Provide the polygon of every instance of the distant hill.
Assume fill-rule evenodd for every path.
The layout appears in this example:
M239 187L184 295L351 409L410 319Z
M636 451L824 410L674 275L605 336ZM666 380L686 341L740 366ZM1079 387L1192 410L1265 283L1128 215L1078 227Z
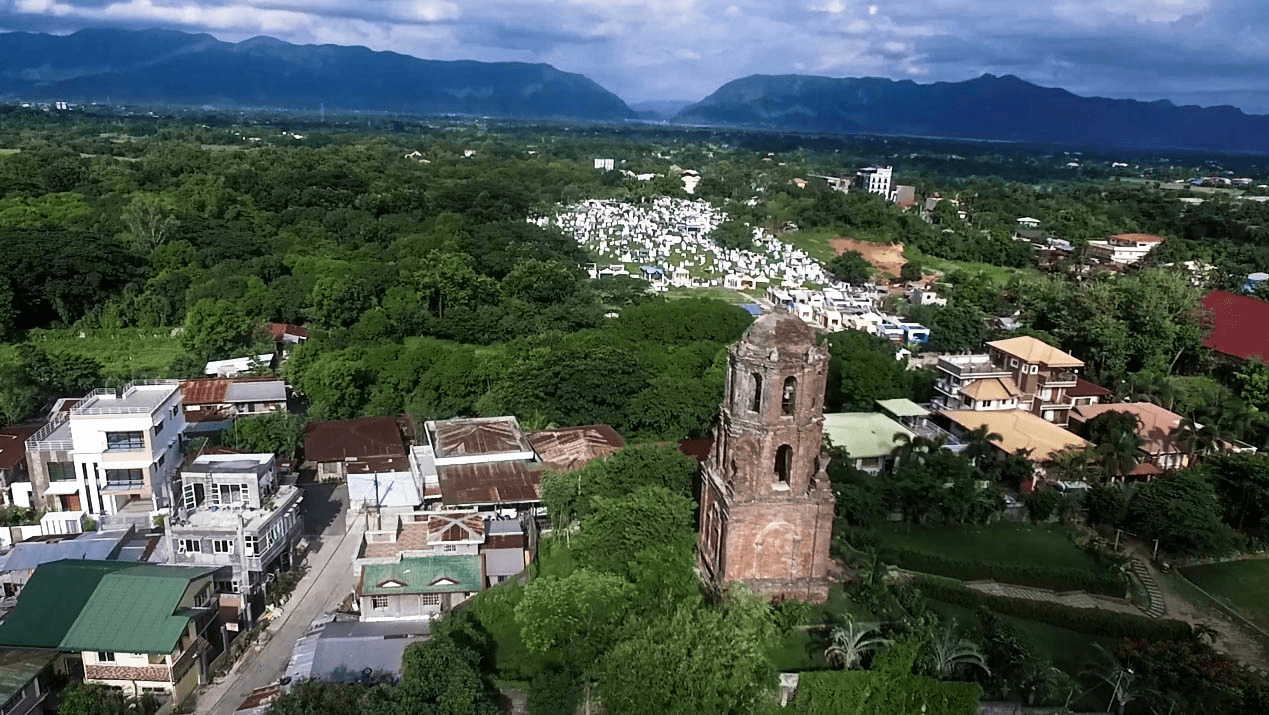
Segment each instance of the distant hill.
M642 118L653 120L667 120L672 118L686 107L696 103L692 100L654 100L636 103L628 105Z
M420 114L462 114L525 118L557 118L595 120L626 120L636 115L622 100L583 75L563 72L547 64L424 60L396 53L333 45L295 45L262 36L236 44L220 41L208 35L165 31L84 30L67 36L21 33L0 33L0 96L80 102L93 101L313 109L391 111Z
M673 120L680 123L758 127L778 130L835 133L879 133L1071 144L1151 148L1191 148L1237 151L1269 152L1269 116L1245 114L1235 107L1177 106L1167 101L1148 102L1082 97L1061 89L1040 87L1010 75L999 77L987 74L965 82L922 84L878 78L836 78L795 75L755 75L727 83L705 99L684 109Z

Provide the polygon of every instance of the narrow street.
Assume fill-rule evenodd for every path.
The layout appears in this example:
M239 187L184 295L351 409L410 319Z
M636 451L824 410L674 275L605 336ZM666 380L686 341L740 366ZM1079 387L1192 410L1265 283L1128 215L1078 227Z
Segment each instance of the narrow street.
M199 692L196 712L213 715L231 715L252 690L276 682L283 674L295 643L319 616L336 608L352 588L352 560L359 546L364 528L360 523L345 531L344 518L347 502L347 486L313 483L300 485L305 489L303 506L305 535L314 544L306 559L309 570L297 586L292 596L282 607L283 614L265 629L256 644L245 652L227 675Z

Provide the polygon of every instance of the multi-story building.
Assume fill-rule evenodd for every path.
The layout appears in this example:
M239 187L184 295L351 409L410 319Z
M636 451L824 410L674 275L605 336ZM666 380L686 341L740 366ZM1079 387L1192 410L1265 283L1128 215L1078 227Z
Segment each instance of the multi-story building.
M99 389L88 394L67 411L61 411L26 441L33 505L53 511L81 511L98 517L124 515L148 526L151 515L167 509L172 505L172 478L181 463L181 440L186 425L178 381L148 381L132 383L121 390Z
M1089 240L1090 254L1104 261L1122 265L1129 265L1137 263L1165 240L1162 236L1147 234L1133 233L1112 235L1104 240Z
M936 382L935 404L945 410L972 410L976 411L1022 409L1037 415L1054 424L1066 425L1075 400L1067 391L1077 386L1076 370L1084 366L1082 361L1033 337L1023 336L988 343L988 355L943 356L938 363L939 376Z
M857 172L853 184L854 188L864 190L870 193L879 195L888 200L893 200L894 196L892 175L893 171L892 167L866 167Z
M17 606L0 626L0 645L63 652L63 658L81 663L84 681L118 689L131 697L151 694L181 702L200 684L207 682L207 665L221 650L226 635L217 626L218 600L214 587L215 569L167 566L81 559L67 559L40 565L18 598Z
M480 550L485 541L486 523L482 514L467 510L424 512L402 515L394 530L366 532L360 552L354 562L358 580L356 591L362 621L403 620L432 618L462 603L484 588L486 579Z
M280 484L273 454L219 454L200 456L181 470L178 484L179 503L167 525L168 555L172 564L221 567L232 566L232 575L219 585L220 592L241 594L242 615L248 625L253 623L263 608L262 593L270 574L290 568L292 551L302 527L299 507L302 497L296 485Z

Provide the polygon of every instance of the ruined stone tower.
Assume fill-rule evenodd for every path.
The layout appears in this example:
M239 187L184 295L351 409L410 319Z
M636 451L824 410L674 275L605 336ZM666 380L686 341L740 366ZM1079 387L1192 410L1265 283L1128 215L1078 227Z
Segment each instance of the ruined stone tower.
M725 392L713 450L704 467L699 540L700 561L704 575L723 588L738 581L767 596L822 602L827 599L829 555L835 501L825 470L828 458L822 452L823 406L828 359L827 350L815 344L814 331L795 316L775 312L759 318L729 351Z

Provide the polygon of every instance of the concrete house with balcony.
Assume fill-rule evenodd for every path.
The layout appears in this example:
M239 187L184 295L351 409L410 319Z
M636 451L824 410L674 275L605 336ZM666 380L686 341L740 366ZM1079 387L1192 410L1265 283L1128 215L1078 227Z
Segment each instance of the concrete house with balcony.
M355 595L363 621L409 620L433 618L464 602L483 589L486 582L481 546L485 543L486 522L482 515L468 510L420 512L401 516L395 529L366 532L360 551L353 564L358 576Z
M280 483L275 459L273 454L219 454L200 456L181 469L178 483L179 503L167 525L168 557L172 564L230 568L217 586L220 592L239 594L239 611L248 628L263 610L263 590L271 574L291 567L292 552L302 527L299 507L303 497L296 486Z
M1164 238L1158 235L1137 233L1111 235L1103 240L1089 240L1090 254L1103 261L1123 266L1137 263L1153 250L1164 242Z
M1030 336L1023 336L988 343L987 355L953 355L941 357L937 364L938 373L934 403L943 410L995 411L1021 409L1032 413L1054 424L1066 425L1075 400L1067 391L1078 386L1078 377L1075 371L1085 364L1073 356Z
M18 597L17 606L0 626L0 646L60 651L64 659L82 664L85 682L117 688L130 697L151 694L180 702L207 680L207 666L225 641L217 626L217 597L214 587L215 569L134 564L125 562L70 559L41 565Z
M60 411L26 442L33 506L54 511L81 511L114 525L150 526L154 514L165 512L172 504L172 479L181 462L181 441L186 425L179 383L171 380L135 382L120 390L98 389L76 402L68 411Z

